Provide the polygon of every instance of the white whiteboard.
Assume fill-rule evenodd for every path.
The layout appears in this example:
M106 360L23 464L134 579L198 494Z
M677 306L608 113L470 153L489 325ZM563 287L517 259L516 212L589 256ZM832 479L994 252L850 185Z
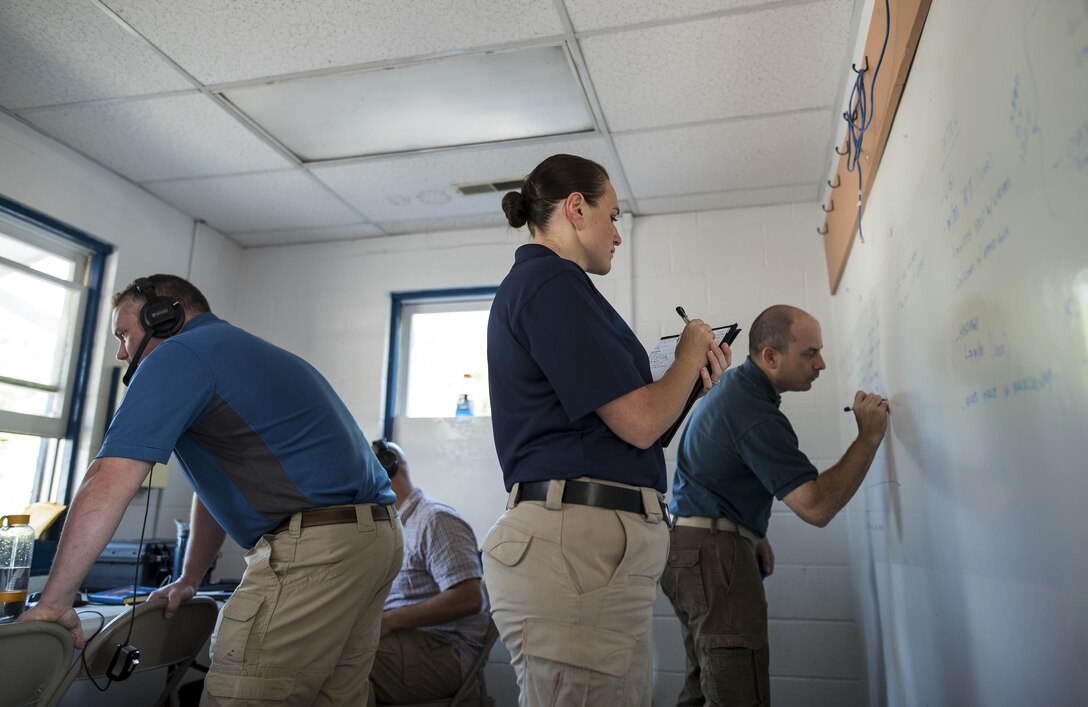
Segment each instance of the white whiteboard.
M847 403L856 387L884 392L891 402L892 420L888 437L848 512L872 705L1088 705L1088 0L934 0L863 221L865 244L855 242L839 293L833 298L834 340L828 347ZM844 440L855 435L851 416L844 415Z

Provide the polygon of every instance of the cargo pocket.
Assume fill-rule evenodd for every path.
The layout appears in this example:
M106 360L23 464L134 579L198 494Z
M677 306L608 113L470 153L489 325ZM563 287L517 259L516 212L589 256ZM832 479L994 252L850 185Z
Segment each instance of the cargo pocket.
M661 581L662 590L675 606L690 615L701 615L708 611L707 597L699 561L700 552L698 547L673 547L670 551Z
M235 593L224 606L215 645L212 653L213 665L234 669L242 668L257 614L264 601L262 596L245 593Z
M623 677L629 669L637 641L634 637L605 629L575 624L559 623L535 619L526 619L524 623L523 652L527 655L594 671L617 677Z
M205 688L210 696L221 698L252 700L259 704L271 704L277 702L284 702L291 694L294 688L295 680L293 676L266 677L244 676L217 673L213 669L205 678Z
M496 524L487 535L482 546L481 550L499 563L511 567L515 566L521 562L527 550L532 539L532 535L516 528L506 525Z
M702 686L704 694L710 703L743 707L759 707L764 704L765 695L761 695L760 662L759 651L765 648L765 641L756 636L744 634L717 634L704 636L697 642L702 658Z

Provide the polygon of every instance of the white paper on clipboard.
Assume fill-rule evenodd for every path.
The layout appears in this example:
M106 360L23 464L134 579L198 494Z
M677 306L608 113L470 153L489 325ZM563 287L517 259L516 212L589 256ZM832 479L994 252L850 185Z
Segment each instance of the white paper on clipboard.
M661 378L675 359L675 351L680 335L673 335L661 338L648 353L652 379L656 381ZM727 333L737 325L724 326L712 328L714 336L715 345L720 345Z

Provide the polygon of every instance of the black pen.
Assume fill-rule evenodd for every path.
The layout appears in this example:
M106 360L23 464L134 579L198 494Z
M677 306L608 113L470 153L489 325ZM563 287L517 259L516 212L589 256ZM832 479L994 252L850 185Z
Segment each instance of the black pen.
M683 320L686 324L690 324L690 321L686 314L685 309L681 306L677 306L675 309L678 314Z

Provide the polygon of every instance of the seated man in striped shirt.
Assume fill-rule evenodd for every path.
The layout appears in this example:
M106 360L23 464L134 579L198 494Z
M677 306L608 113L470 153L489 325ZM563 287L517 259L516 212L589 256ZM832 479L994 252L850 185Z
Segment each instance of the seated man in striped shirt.
M473 661L478 657L490 621L481 582L482 573L474 531L455 510L426 496L421 488L413 487L403 449L388 440L377 440L371 445L389 476L404 529L404 557L402 567L391 588L381 620L381 638L371 674L371 703L404 704L450 696L457 691Z

